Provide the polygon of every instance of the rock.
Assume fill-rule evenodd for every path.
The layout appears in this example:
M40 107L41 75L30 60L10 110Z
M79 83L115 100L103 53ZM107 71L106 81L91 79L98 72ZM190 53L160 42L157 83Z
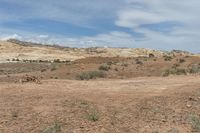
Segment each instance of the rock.
M20 83L24 83L33 82L39 84L41 84L41 82L38 77L34 76L26 75L24 76L20 79L19 80Z
M167 120L166 119L162 119L162 122L167 122Z
M189 108L191 108L193 106L189 103L188 103L185 105Z

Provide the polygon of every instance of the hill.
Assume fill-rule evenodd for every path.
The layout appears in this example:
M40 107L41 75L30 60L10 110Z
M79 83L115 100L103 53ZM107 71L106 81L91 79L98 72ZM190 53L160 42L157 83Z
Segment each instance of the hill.
M0 41L0 62L12 61L13 59L22 60L47 60L52 61L56 59L58 59L64 61L69 61L67 60L73 61L79 59L81 59L87 57L146 57L153 56L158 57L166 55L182 54L186 55L190 55L192 54L188 52L175 50L170 52L156 50L140 48L96 48L98 47L92 48L74 48L64 47L56 45L46 45L35 43L27 42L11 39L7 41Z

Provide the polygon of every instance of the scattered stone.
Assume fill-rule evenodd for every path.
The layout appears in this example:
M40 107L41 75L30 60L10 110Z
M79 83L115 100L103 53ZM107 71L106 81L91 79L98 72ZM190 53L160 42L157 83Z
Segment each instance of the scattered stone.
M31 82L39 84L41 84L41 82L38 77L29 75L26 74L26 75L22 77L19 81L21 83L26 83Z
M193 106L189 103L188 102L186 106L189 108L191 108Z
M162 119L162 122L167 122L167 120L166 119Z
M195 98L191 97L190 96L188 100L191 101L197 101Z

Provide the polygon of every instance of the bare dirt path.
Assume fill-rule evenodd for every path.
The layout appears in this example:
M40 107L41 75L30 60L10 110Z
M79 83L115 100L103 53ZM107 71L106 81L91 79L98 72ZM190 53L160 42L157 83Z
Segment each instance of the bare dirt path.
M0 83L0 133L57 133L55 132L69 133L73 132L78 133L86 132L93 133L111 133L109 132L118 133L136 133L173 132L189 133L196 130L200 132L200 125L193 125L193 121L189 119L192 114L197 120L200 113L200 76L173 76L164 78L158 77L140 78L121 80L101 80L87 81L65 80L48 80L42 81L42 84L27 83L23 84L8 83L4 82Z

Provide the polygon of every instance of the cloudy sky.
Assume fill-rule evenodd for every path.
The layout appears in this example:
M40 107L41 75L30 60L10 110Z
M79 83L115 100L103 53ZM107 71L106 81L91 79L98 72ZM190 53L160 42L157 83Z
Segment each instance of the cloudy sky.
M177 49L186 50L200 53L200 0L0 0L0 39L4 40L10 38L14 38L28 41L32 41L44 43L60 44L73 47L105 46L112 47L140 47L167 50Z

